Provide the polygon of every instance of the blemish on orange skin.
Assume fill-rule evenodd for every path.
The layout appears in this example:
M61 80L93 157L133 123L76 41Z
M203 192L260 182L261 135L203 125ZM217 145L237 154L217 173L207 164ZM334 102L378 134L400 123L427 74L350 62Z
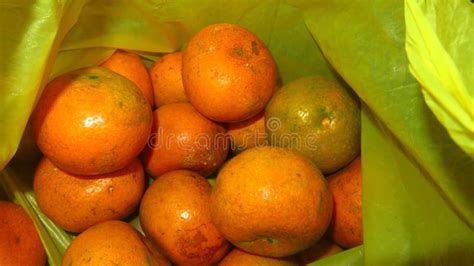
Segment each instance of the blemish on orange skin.
M225 136L225 128L220 124L208 119L202 115L189 103L176 103L165 105L157 109L153 114L155 120L152 135L156 141L145 148L142 154L142 160L147 171L152 176L157 177L171 170L185 169L195 171L204 176L207 176L214 172L226 159L228 151L228 145Z
M46 261L46 255L39 236L31 219L24 209L20 206L10 202L0 200L0 265L45 265Z
M236 246L249 252L265 256L279 257L291 255L308 247L323 235L330 221L332 213L332 197L322 173L307 159L298 153L281 148L267 146L251 148L240 153L228 161L219 172L216 185L211 196L211 215L214 223L223 235Z
M167 54L155 62L150 71L154 94L154 99L156 107L159 107L168 104L182 102L187 102L189 101L185 93L182 78L182 69L181 65L182 59L182 53L180 52Z
M70 174L56 167L51 161L44 157L40 162L37 167L34 179L34 188L35 196L39 206L44 213L59 226L68 231L75 232L80 232L95 224L108 220L117 219L121 219L125 217L135 210L139 203L144 190L144 173L142 165L138 159L134 159L129 165L122 169L112 173L93 176L76 175Z
M277 82L277 68L271 54L260 39L249 31L237 25L229 24L214 24L203 29L194 36L183 53L183 63L182 67L184 88L189 99L199 112L213 120L223 122L236 122L248 119L262 111L272 95ZM218 75L216 75L215 65L219 66Z
M361 159L359 155L355 160L350 163L347 167L336 173L328 177L328 184L333 194L334 202L334 215L327 233L332 239L335 242L341 246L347 248L354 247L363 244L362 210L362 188L361 165Z
M32 125L36 141L41 151L57 166L71 173L89 175L104 174L119 170L127 165L138 155L145 145L152 125L152 111L145 98L135 84L124 77L110 70L100 67L91 67L68 72L56 78L47 85L32 115ZM90 79L92 75L100 78Z
M71 243L65 253L61 265L66 266L79 264L80 265L150 265L167 266L171 264L155 250L150 250L140 234L129 224L122 221L113 220L98 224L91 227L77 236Z
M194 172L185 170L169 171L157 178L144 195L140 208L140 221L145 234L156 243L160 250L178 265L212 265L220 260L225 254L230 246L214 226L211 220L209 210L209 202L211 191L211 187L205 178Z
M137 86L142 92L145 97L152 108L154 107L153 90L151 80L147 69L145 65L139 56L133 53L121 50L117 50L113 55L100 65L103 67L109 68L113 71L118 73L134 82Z

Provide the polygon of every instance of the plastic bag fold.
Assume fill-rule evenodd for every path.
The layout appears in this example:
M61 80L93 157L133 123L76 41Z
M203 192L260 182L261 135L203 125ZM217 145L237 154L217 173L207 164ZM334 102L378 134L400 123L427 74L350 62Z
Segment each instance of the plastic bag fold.
M9 0L0 2L0 71L0 169L4 168L15 152L32 109L44 86L51 78L74 68L99 64L117 48L135 51L150 59L157 58L164 53L182 49L191 35L206 25L219 22L238 23L259 35L272 52L278 65L282 84L303 76L316 74L344 79L363 101L362 124L363 200L364 245L316 262L311 265L375 265L472 264L474 209L474 177L474 163L469 154L472 135L466 134L466 118L456 114L466 110L465 97L437 95L440 87L463 91L461 83L472 98L472 60L462 58L473 54L464 41L472 38L472 27L459 26L454 41L451 27L437 23L447 21L456 13L456 21L461 23L463 16L472 16L472 4L467 10L459 8L467 5L459 1L442 11L435 7L448 1L431 1L432 7L417 1L425 21L433 36L427 37L425 30L419 38L435 38L438 42L429 47L444 50L454 65L443 73L456 81L445 86L447 78L435 79L426 64L426 55L417 51L414 59L408 54L417 42L415 28L408 30L409 20L416 21L417 12L408 15L403 1L395 0L356 1L342 0L271 0L263 1L251 0L233 1L215 0L199 1L187 0L165 1L156 0L36 1L19 1ZM51 265L59 263L65 240L52 228L40 231L45 241ZM5 169L0 176L1 183L9 188L9 195L32 200L31 188L11 185L14 178L24 178ZM33 213L40 213L24 200L18 200ZM442 58L431 58L430 64L437 64ZM447 65L443 62L439 67L446 69ZM425 51L429 48L416 47Z

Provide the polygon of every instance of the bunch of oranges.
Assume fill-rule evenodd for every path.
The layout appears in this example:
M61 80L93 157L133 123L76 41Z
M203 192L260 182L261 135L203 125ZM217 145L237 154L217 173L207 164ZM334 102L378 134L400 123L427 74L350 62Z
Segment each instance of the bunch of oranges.
M322 77L310 77L299 79L279 88L277 66L269 50L257 36L240 26L231 24L214 24L203 29L192 38L183 51L165 55L148 70L136 54L119 50L100 66L80 69L59 76L47 85L32 115L32 124L36 141L44 156L37 167L34 180L35 196L42 211L59 226L70 232L79 233L65 253L62 265L170 265L170 261L178 265L292 265L308 263L320 257L362 244L360 152L360 108L357 98L338 81ZM133 213L137 208L144 236L122 220ZM147 188L146 175L153 177L154 181ZM206 179L218 176L212 186Z

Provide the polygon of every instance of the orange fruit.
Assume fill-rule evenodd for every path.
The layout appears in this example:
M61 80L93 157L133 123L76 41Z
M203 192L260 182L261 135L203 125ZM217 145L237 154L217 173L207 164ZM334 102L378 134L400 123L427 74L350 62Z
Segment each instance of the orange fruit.
M252 147L259 147L263 146L267 144L267 135L265 129L264 112L262 112L257 115L247 120L241 122L231 123L227 125L227 133L230 138L232 152L235 154Z
M177 170L166 173L155 180L145 193L140 208L140 223L147 237L155 243L162 252L175 263L179 265L211 265L219 261L225 254L229 247L228 243L217 230L211 221L209 207L211 187L205 178L194 172L185 170Z
M266 108L265 118L269 141L271 145L283 147L298 151L311 159L324 174L335 172L351 162L360 152L361 127L360 116L360 106L357 98L335 80L316 76L312 76L299 79L289 83L277 91Z
M299 153L281 148L268 146L259 148L251 148L239 154L227 162L220 171L211 198L211 212L212 220L224 237L238 247L252 253L264 256L281 257L292 255L307 248L321 238L330 222L332 211L332 197L324 177L314 164Z
M297 255L300 265L306 265L323 258L328 257L343 251L343 249L339 246L333 242L323 237L323 238L308 249L301 252Z
M182 102L189 102L185 93L182 78L182 52L175 52L165 55L155 62L150 70L151 79L153 87L155 105L158 107L167 104Z
M51 161L44 157L38 164L34 178L34 190L37 202L42 211L54 222L61 227L72 232L80 232L95 224L108 220L121 219L132 213L139 203L144 190L144 174L142 165L138 159L134 159L129 165L122 169L112 173L95 176L92 177L70 174L53 165Z
M120 265L167 265L169 264L158 263L154 258L143 241L142 237L130 224L120 221L113 220L97 224L89 228L77 236L71 243L65 253L62 262L62 266L77 265L101 265L105 266Z
M5 201L0 201L0 265L11 265L34 266L46 264L46 255L40 239L35 227L31 219L22 207L13 203Z
M214 24L204 28L191 39L183 53L182 71L184 88L189 99L198 111L213 120L224 122L235 122L249 119L263 110L274 91L277 83L277 68L270 52L259 38L248 30L233 24Z
M148 70L143 62L140 57L136 54L129 52L121 50L116 50L113 55L100 65L101 66L109 69L127 78L136 84L136 86L140 89L150 105L153 109L154 103L153 88Z
M328 177L328 183L334 199L334 208L332 220L328 232L333 241L345 248L350 248L363 244L362 211L362 190L361 163L360 155L355 160L342 170Z
M191 104L187 103L176 103L162 106L153 112L154 122L152 132L149 142L143 153L142 157L146 171L151 175L155 177L172 170L185 169L195 171L202 175L207 176L216 170L225 161L228 151L228 145L225 133L225 128L221 125L208 119L195 110Z
M238 248L235 248L228 254L224 258L218 265L221 266L243 266L247 265L256 266L294 266L298 265L293 258L278 258L266 257L253 254L244 251Z
M76 70L63 74L52 81L46 86L33 114L32 123L36 141L41 151L57 166L70 173L88 175L109 173L125 167L138 155L145 145L152 126L152 111L145 98L135 84L124 77L108 69L101 67L90 67Z

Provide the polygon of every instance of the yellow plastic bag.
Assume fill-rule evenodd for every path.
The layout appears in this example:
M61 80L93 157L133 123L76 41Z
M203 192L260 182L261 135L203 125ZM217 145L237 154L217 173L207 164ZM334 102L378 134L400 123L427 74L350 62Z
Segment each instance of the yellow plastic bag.
M147 58L157 58L163 53L181 49L192 34L209 23L224 22L237 23L248 28L261 37L275 57L283 83L308 75L341 76L357 93L363 102L362 127L364 245L314 263L314 265L335 265L436 264L469 265L474 262L473 247L474 195L474 161L457 144L464 148L464 141L453 141L443 125L452 131L449 124L441 124L425 102L421 87L410 72L405 46L405 18L404 2L395 0L354 1L344 0L320 1L305 0L185 1L139 0L53 1L47 0L27 1L7 0L0 4L0 32L1 36L0 65L0 169L4 168L16 150L31 111L45 84L53 77L72 69L100 63L117 48L135 51ZM70 235L58 228L42 215L36 206L30 183L31 173L17 174L7 167L0 174L0 182L13 200L21 204L37 217L35 221L47 250L50 265L59 265L62 253L70 240ZM457 8L429 14L428 25L432 24L433 18L451 23L472 15L472 5L467 1L455 0ZM461 74L474 69L472 60L461 63L453 60L466 89L472 88L472 75ZM450 119L464 122L465 118L456 116L458 105L448 102L439 109L454 115ZM464 48L444 37L442 44L449 47L449 53ZM424 4L425 11L447 2L439 0ZM423 83L423 75L416 75L426 89L437 90L436 84ZM461 38L471 38L468 30L459 32ZM422 19L420 12L414 12L411 20ZM421 73L420 66L412 62L415 73ZM467 12L453 14L458 8L468 8ZM437 31L448 31L448 27L440 27ZM467 49L467 56L472 56L472 49Z

